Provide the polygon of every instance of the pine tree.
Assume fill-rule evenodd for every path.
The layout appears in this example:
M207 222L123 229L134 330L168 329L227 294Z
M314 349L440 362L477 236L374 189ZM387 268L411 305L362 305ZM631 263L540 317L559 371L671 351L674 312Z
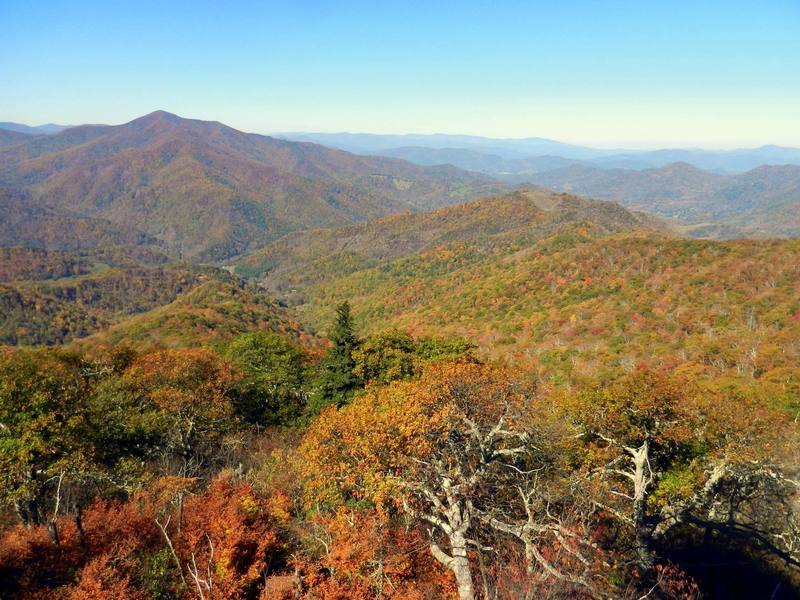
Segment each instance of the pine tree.
M341 406L347 403L362 385L360 378L354 372L355 363L353 357L353 352L360 343L354 332L350 304L346 301L336 307L336 318L329 336L332 344L322 363L321 370L316 391L308 406L313 413L317 413L326 406L331 405Z

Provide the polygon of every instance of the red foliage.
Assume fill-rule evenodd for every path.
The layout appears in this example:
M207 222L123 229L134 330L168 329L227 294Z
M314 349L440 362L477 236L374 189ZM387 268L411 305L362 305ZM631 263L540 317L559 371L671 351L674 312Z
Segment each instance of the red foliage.
M698 584L679 567L671 563L656 565L658 588L665 598L672 600L695 600L700 598L700 592Z
M23 600L60 597L76 600L136 600L147 597L142 586L157 586L179 597L195 598L195 590L188 566L196 564L201 576L211 571L216 598L233 599L258 598L265 575L272 570L284 567L284 544L276 530L268 501L258 498L248 484L236 480L229 474L222 474L212 481L207 490L185 500L183 524L179 533L177 514L173 512L167 531L175 548L188 588L182 586L179 572L155 519L166 520L163 494L154 492L143 493L125 503L97 502L86 511L83 520L84 538L82 543L74 523L63 518L60 525L61 545L52 545L45 527L26 529L20 526L6 533L0 540L0 580L4 581L4 590ZM154 576L148 564L160 557L165 573Z
M185 504L185 523L181 536L173 541L186 564L193 562L204 568L211 560L215 597L230 599L255 597L268 569L282 566L282 556L286 547L273 527L273 519L269 512L268 503L255 495L249 484L234 480L230 475L223 474L213 481L205 493L188 499Z
M415 530L407 530L377 513L351 512L343 509L330 518L317 518L316 524L330 541L319 560L305 561L301 566L305 576L303 581L306 598L323 598L327 600L366 600L376 598L403 600L423 600L433 598L452 597L454 590L452 578L430 555L426 541Z

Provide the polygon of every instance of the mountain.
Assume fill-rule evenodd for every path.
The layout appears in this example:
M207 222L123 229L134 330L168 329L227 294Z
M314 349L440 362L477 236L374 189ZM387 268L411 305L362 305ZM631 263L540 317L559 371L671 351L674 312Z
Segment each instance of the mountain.
M597 238L576 233L560 234L528 244L518 243L498 248L495 253L474 257L468 249L444 248L319 283L304 290L305 303L297 308L303 320L319 327L330 321L333 303L346 297L353 306L356 320L371 332L394 326L421 335L463 335L477 343L485 354L532 366L537 372L556 378L597 375L604 364L629 368L641 362L662 365L687 363L698 372L717 373L724 368L759 375L772 368L793 367L800 358L795 341L800 333L796 286L800 256L800 244L797 240L712 242L627 233Z
M10 131L33 135L41 135L58 133L70 127L51 123L39 126L30 126L22 124L10 122L0 122L0 130Z
M164 265L174 259L155 248L144 246L107 245L100 248L93 248L70 252L24 247L0 247L0 282L26 281L39 281L79 276L102 271L112 268L125 268Z
M418 215L401 215L373 223L329 231L305 232L279 241L242 262L245 269L254 269L276 296L291 304L303 325L324 334L337 303L348 299L363 335L398 328L414 335L463 336L478 344L481 354L531 369L534 377L557 384L583 377L603 377L612 369L630 370L638 364L666 367L682 364L687 373L716 377L725 372L747 373L751 377L780 377L781 369L794 368L800 356L796 341L800 333L800 316L797 291L800 240L745 240L721 241L685 239L648 226L654 223L615 204L555 195L521 193L440 210L423 223ZM487 225L485 230L474 235L469 233L472 219ZM509 217L516 212L524 215L518 224ZM386 240L386 248L375 249L376 240Z
M0 129L0 147L15 145L29 140L30 135L28 134L16 131Z
M263 245L294 230L351 223L407 210L425 210L469 199L504 188L487 177L450 167L422 167L396 159L358 156L312 144L292 142L241 132L219 123L185 119L159 111L120 126L76 126L54 135L33 136L27 141L0 149L0 187L27 191L37 206L84 219L93 219L139 230L185 256L206 260L225 259Z
M446 208L430 213L405 214L341 228L315 230L295 233L273 243L241 260L235 270L243 276L259 278L262 283L294 305L301 300L306 287L341 278L358 271L380 267L394 261L425 254L452 244L459 247L463 256L478 259L512 243L529 243L561 233L580 230L581 235L602 236L623 231L666 231L664 224L644 214L629 211L614 203L587 200L564 194L534 191L517 191L512 193ZM438 257L432 262L437 265L441 262Z
M578 165L531 175L529 180L538 185L557 190L603 199L613 199L627 206L663 216L681 219L691 223L705 223L753 210L764 210L800 197L800 165L763 166L738 175L722 175L704 171L686 163L676 163L655 169L638 170L624 169L602 169L585 165Z
M690 225L683 228L684 232L696 237L723 238L772 238L776 237L789 238L800 238L800 198L762 208L758 208L735 214L715 222Z
M113 253L89 256L15 248L0 250L0 257L13 263L0 269L5 283L0 282L0 345L48 345L75 342L91 336L86 345L92 346L121 343L137 346L165 345L170 346L201 345L246 331L259 329L277 331L298 339L303 335L300 328L265 290L248 284L224 270L181 262L154 265L136 264L116 266Z
M124 269L108 269L95 273L50 280L0 284L0 344L20 345L57 344L94 333L128 316L166 304L209 278L209 273L187 265L138 267Z
M135 246L164 247L164 242L132 226L114 222L107 219L84 216L55 207L46 205L32 198L29 194L0 189L0 246L9 247L17 246L47 250L69 251L119 245Z
M678 149L637 150L595 148L565 143L543 138L492 138L466 135L422 134L393 135L337 133L295 133L275 134L286 139L313 142L358 153L394 156L422 165L447 164L491 174L517 175L542 170L535 161L533 170L524 163L502 163L522 159L558 158L563 160L587 162L599 168L650 169L662 167L672 163L684 162L701 169L730 174L740 173L764 165L800 164L800 149L770 145L760 147L728 150Z
M569 166L575 164L582 164L583 161L548 155L535 157L510 159L494 154L487 154L474 150L454 148L429 148L412 146L382 150L376 154L402 159L420 165L431 166L448 164L463 169L485 173L508 182L523 182L528 174L541 172Z
M574 159L586 159L620 152L615 150L604 150L574 145L543 138L491 138L479 136L439 134L370 134L348 133L278 133L276 137L298 141L312 142L357 153L370 154L383 154L388 150L406 147L418 147L430 149L462 149L497 155L503 158L508 159L554 155Z
M713 151L707 150L665 149L652 151L623 153L592 159L595 165L605 168L634 168L638 169L655 168L678 162L684 162L701 169L730 174L740 173L764 165L782 165L787 164L800 165L800 149L770 145L757 148Z

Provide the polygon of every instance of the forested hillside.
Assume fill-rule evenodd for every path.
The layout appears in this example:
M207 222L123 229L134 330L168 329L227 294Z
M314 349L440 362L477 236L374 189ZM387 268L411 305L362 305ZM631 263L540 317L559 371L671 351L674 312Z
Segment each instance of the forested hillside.
M48 238L54 219L59 219L60 227L81 240L92 237L72 228L80 223L108 223L128 230L134 228L185 255L210 260L223 259L252 249L296 230L356 222L406 210L428 209L463 201L503 188L488 177L450 167L422 167L396 159L358 156L312 144L292 142L241 132L219 123L190 120L159 111L119 126L77 126L52 135L28 136L18 144L7 144L0 149L0 188L25 191L37 202L18 208L32 239Z
M764 232L776 236L792 236L791 232L782 228L782 221L777 213L771 217L768 211L775 207L800 200L800 166L791 164L763 165L740 174L725 175L703 170L688 164L679 162L652 169L604 169L582 165L575 165L531 175L527 181L552 189L588 196L594 198L615 200L631 208L696 224L714 222L728 224L727 237L752 236L756 231L747 228L748 211L758 211L761 215L761 227Z
M486 251L515 239L527 244L561 231L565 226L583 227L600 235L611 232L639 230L668 231L665 224L644 214L629 211L614 203L590 201L566 194L522 190L509 194L460 205L425 214L406 214L344 228L316 230L291 235L244 258L237 265L237 272L245 276L260 277L271 286L284 292L300 284L311 283L433 249L450 242L470 242L476 251Z
M181 259L180 244L45 206L41 197L10 195L17 214L46 215L50 226L4 230L14 241L0 251L0 459L0 595L27 600L411 600L656 599L796 598L800 585L800 453L800 240L699 241L681 237L672 224L616 204L558 193L521 190L429 212L408 211L362 223L293 232L222 268ZM68 226L76 221L94 234L81 241Z
M5 246L26 247L51 250L74 251L114 245L139 245L157 248L165 246L163 242L128 224L118 224L105 219L83 216L68 209L60 209L45 205L28 194L17 191L6 190L0 187L0 209L4 218L0 221L0 245Z
M50 252L33 248L18 247L4 248L0 247L0 282L6 282L16 280L30 280L53 279L86 274L91 270L91 264L77 255L59 252Z
M301 288L294 294L303 300L297 313L312 326L322 326L330 315L328 306L338 298L350 298L357 316L373 330L394 326L418 333L436 331L465 335L477 342L488 355L512 357L551 374L589 373L612 366L634 365L642 361L658 364L691 364L717 374L731 370L761 374L778 367L794 367L799 357L795 341L800 333L800 246L796 241L774 242L743 241L719 243L653 238L636 235L597 239L580 231L566 231L531 245L510 242L487 255L465 242L447 245L409 257Z
M247 285L232 278L222 279L213 278L194 287L171 302L124 320L78 342L78 346L86 348L106 347L121 344L136 348L217 346L241 333L260 331L279 333L297 342L313 345L312 338L306 334L292 316L275 301L264 289Z
M692 236L727 239L741 237L761 239L776 238L800 238L800 194L795 194L795 199L776 203L768 206L751 209L725 218L717 222L703 223L687 226L684 230Z
M800 583L796 503L798 380L796 367L761 373L748 367L714 379L701 379L688 364L616 365L614 359L596 373L543 382L520 364L512 368L480 361L468 340L416 336L394 330L366 337L346 304L338 306L324 352L298 344L292 330L250 331L225 338L193 338L191 347L128 346L128 336L107 337L80 355L60 349L0 350L1 492L7 524L0 538L0 571L5 593L18 598L207 598L211 589L219 598L355 598L642 598L759 597L764 590L777 590L775 598L790 598ZM192 299L186 317L208 316L202 299ZM227 296L230 290L218 286L202 295Z
M108 269L95 274L64 278L52 281L0 284L0 303L2 307L0 323L0 342L7 344L33 345L61 343L96 332L127 316L168 303L207 279L203 270L187 266L179 267L150 267L122 269Z

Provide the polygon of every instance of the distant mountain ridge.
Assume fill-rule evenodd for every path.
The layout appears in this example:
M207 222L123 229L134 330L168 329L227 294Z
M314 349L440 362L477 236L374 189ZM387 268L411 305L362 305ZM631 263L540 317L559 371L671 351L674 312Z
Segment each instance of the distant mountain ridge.
M32 135L41 135L57 133L72 126L62 125L51 123L38 126L31 126L23 124L11 122L0 122L0 130L12 131Z
M423 210L460 202L505 188L488 177L449 166L423 167L396 159L360 156L312 144L298 143L241 132L219 123L185 119L163 111L158 111L119 126L88 125L70 128L56 134L31 136L26 142L0 147L0 187L25 191L37 206L78 218L100 220L137 229L184 255L204 260L220 260L248 251L296 230L312 227L341 225L408 210Z
M55 250L73 250L107 244L153 244L176 255L204 261L228 261L252 252L292 232L357 223L407 211L430 210L514 189L538 187L619 202L628 207L683 221L689 234L718 237L795 235L794 215L800 211L800 150L775 146L730 151L682 150L631 151L587 148L543 138L499 139L468 135L282 134L301 141L244 133L216 122L185 119L161 110L119 126L83 125L45 136L0 129L0 205L13 205L0 227L0 243ZM25 202L8 200L25 194Z
M582 161L601 168L615 168L638 169L656 168L677 162L685 162L702 169L723 173L739 173L764 165L800 164L800 148L766 145L761 147L726 150L686 149L666 149L644 150L596 148L566 143L544 138L492 138L477 136L437 134L369 134L296 132L275 134L283 138L313 142L358 153L394 156L422 164L441 164L448 163L461 168L472 168L476 164L482 164L477 170L489 174L523 175L529 171L524 162L509 170L508 160L530 159L548 156L574 161ZM437 151L445 163L431 162Z
M528 175L570 166L574 164L592 164L582 160L566 158L560 156L546 155L524 158L507 158L494 154L485 154L474 150L454 148L428 148L416 146L411 146L390 149L372 154L394 157L425 166L433 166L445 164L449 164L468 170L487 173L494 177L500 177L507 181L517 181L524 182Z
M730 218L750 210L763 210L792 201L800 201L800 166L791 165L775 166L762 166L738 175L721 175L705 171L686 163L675 163L655 169L640 170L620 169L605 169L584 165L573 165L565 168L530 175L531 182L552 189L602 199L616 200L629 207L667 217L673 217L692 223L697 223Z
M539 137L515 138L497 138L459 134L397 134L289 132L272 134L275 138L315 143L355 153L397 157L422 165L435 165L450 164L460 168L488 173L525 173L525 161L518 165L522 170L503 168L503 161L549 157L573 161L585 161L602 168L648 169L678 162L685 162L706 170L722 173L739 173L764 165L800 164L800 148L788 147L771 144L758 147L723 150L713 150L698 148L668 148L652 149L598 148ZM50 123L38 126L9 122L0 122L0 130L35 135L57 133L75 126ZM479 160L483 168L474 169L470 164ZM442 160L435 162L433 158L438 150Z
M366 134L294 134L300 137L375 155L385 155L428 166L447 164L482 173L515 186L546 188L593 198L618 201L631 208L682 221L688 225L682 230L694 236L720 238L747 237L792 237L800 235L800 149L772 145L759 148L717 151L697 149L666 149L650 151L601 150L538 139L496 139L465 136L370 135Z
M480 136L449 134L381 134L359 133L311 133L295 132L293 133L276 133L275 136L285 139L317 143L358 153L369 154L380 154L384 151L404 147L412 146L436 149L469 149L480 152L497 154L504 158L519 158L552 154L571 158L586 159L616 152L611 150L603 150L569 144L545 138L491 138Z

